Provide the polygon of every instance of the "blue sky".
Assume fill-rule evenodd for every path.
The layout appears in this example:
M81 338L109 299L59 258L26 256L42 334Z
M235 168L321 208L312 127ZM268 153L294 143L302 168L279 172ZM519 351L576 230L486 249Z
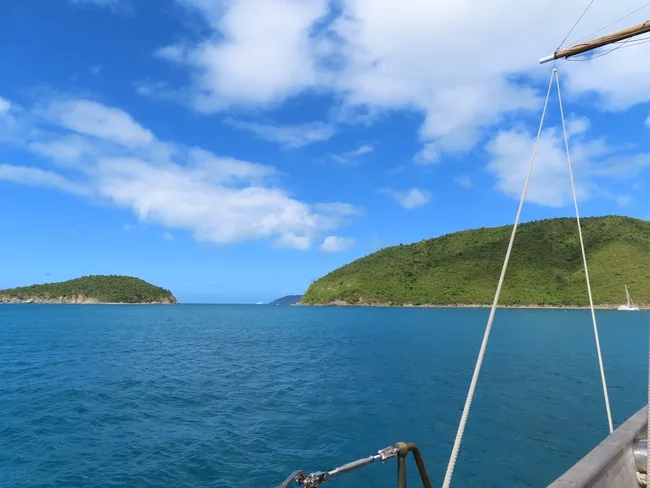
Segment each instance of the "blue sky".
M449 3L413 0L408 9L388 0L52 0L38 3L6 0L0 4L0 194L2 224L0 288L67 279L86 274L129 274L171 289L181 301L256 302L303 291L312 280L345 263L389 245L412 242L463 229L511 224L530 157L552 64L539 66L536 60L552 52L584 8L583 1L562 1L566 15L558 18L546 2L535 0L524 8L515 0L489 0ZM650 219L650 143L650 71L650 43L633 45L588 62L558 62L582 215L620 214ZM523 220L573 215L556 98L552 96ZM575 41L640 7L643 2L625 0L593 7L567 42ZM624 28L645 19L647 8L608 29Z

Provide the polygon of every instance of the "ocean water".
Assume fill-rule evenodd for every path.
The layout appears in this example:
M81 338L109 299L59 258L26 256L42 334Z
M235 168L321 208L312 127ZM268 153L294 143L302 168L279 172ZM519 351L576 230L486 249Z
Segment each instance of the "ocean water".
M486 309L405 309L192 305L162 306L0 305L0 487L274 487L294 470L324 471L402 440L420 445L434 486L441 484L488 314ZM498 310L452 487L545 487L608 434L589 311ZM648 313L597 312L615 425L619 424L647 402ZM328 482L327 487L395 487L395 462L377 463ZM416 468L409 458L409 485L417 486Z

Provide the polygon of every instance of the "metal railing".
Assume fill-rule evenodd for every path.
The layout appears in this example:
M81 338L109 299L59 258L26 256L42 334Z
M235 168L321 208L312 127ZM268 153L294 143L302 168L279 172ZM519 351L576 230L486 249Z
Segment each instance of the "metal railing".
M397 457L397 488L406 488L407 484L406 471L406 458L409 452L412 453L414 459L424 488L432 488L421 453L416 444L410 443L399 442L394 446L390 446L380 450L374 455L356 460L333 469L329 471L321 471L308 474L301 470L295 471L281 484L276 488L288 488L294 484L308 488L319 486L329 481L333 478L341 474L350 472L378 461L384 462L394 457Z

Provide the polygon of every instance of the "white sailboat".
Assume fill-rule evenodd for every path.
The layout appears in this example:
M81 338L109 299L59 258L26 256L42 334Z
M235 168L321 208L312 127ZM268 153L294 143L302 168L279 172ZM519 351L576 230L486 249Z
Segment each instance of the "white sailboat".
M622 305L617 309L620 311L639 311L641 310L637 307L633 305L627 286L626 284L625 286L626 295L627 299L627 303L623 305Z

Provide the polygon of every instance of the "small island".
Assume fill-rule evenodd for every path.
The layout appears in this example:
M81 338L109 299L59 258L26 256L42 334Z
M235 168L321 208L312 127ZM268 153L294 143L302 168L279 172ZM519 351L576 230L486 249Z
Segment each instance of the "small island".
M301 300L302 296L303 295L288 295L277 299L270 303L270 305L281 305L285 306L290 305L295 305Z
M61 282L42 284L16 288L0 290L0 303L37 303L76 304L174 304L179 303L170 291L134 277L115 275L92 275Z
M491 305L512 230L510 226L466 230L411 244L388 247L337 269L312 283L298 305L415 306L467 307ZM519 226L499 303L502 306L580 308L589 306L576 218L557 218L524 223ZM636 305L647 308L650 304L650 222L622 216L581 218L594 302L598 308L615 308L626 302L625 288L627 284Z

